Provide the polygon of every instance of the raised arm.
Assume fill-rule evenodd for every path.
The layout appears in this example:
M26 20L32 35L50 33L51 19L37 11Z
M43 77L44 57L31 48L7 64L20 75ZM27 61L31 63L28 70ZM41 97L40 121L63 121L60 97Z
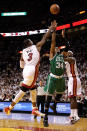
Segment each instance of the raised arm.
M47 39L48 37L49 39L49 35L50 36L52 32L56 30L56 21L54 21L50 24L52 25L50 26L48 31L43 37L41 41L36 44L36 46L39 52L41 49L41 48L45 43Z
M52 38L50 51L50 57L48 58L52 59L55 54L55 50L56 42L56 32L53 32L52 34Z
M62 29L62 37L65 38L65 29Z
M64 58L64 61L67 61L71 64L75 64L75 58L73 57L68 57Z

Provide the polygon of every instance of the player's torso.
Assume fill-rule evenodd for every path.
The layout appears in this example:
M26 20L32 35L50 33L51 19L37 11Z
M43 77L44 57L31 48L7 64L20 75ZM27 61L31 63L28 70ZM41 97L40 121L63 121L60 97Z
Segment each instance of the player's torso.
M57 54L53 57L54 58L50 60L50 69L51 73L55 74L53 75L58 75L59 76L63 74L65 70L65 65L63 55L59 54Z
M76 62L73 64L68 63L70 62L65 62L66 68L66 70L68 77L73 77L78 76L77 65L76 67Z
M35 45L33 45L29 47L24 49L23 52L23 58L25 62L25 64L31 66L31 65L36 66L39 61L40 57L39 53Z

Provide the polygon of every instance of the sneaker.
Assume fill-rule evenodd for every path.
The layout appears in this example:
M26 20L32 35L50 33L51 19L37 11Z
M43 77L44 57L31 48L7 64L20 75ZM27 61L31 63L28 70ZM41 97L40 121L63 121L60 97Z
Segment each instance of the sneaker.
M5 106L4 111L7 115L10 115L10 111L12 111L8 108L10 107L6 107Z
M75 116L74 119L76 122L80 120L81 119L77 116Z
M69 117L69 119L66 123L65 121L65 124L74 124L81 118L74 116L76 117Z
M35 108L32 110L32 114L36 116L44 116L46 115L42 113L37 109L39 108Z
M72 124L72 123L74 119L74 117L69 117L69 119L64 123L67 124Z
M49 126L48 122L48 118L49 117L45 116L43 122L44 127L48 127Z

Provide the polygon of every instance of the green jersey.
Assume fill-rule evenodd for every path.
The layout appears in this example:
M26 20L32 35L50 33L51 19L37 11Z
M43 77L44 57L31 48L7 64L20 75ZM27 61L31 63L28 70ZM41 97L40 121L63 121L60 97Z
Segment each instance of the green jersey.
M62 54L58 54L58 52L50 61L50 72L55 75L59 76L63 75L65 70L65 66L64 59Z

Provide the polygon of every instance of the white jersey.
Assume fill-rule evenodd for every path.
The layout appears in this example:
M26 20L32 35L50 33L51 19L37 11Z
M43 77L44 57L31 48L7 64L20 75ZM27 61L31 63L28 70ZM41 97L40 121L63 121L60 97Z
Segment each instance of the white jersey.
M39 53L35 45L33 45L29 47L24 49L23 52L23 59L25 63L25 65L34 66L36 66L39 61L40 57Z
M81 82L78 76L77 66L76 65L76 60L74 58L72 59L75 60L75 62L73 63L71 63L67 62L69 61L65 62L66 66L66 70L69 81L68 79L68 96L71 97L76 96L80 96L81 94Z
M75 64L70 64L67 60L65 63L67 75L68 77L72 77L76 76L77 78L78 74L77 67L76 65L76 61L75 60Z

